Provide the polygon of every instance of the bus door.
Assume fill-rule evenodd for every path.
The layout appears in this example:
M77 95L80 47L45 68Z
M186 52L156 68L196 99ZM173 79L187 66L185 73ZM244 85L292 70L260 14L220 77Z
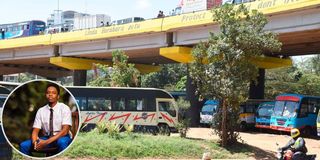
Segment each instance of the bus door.
M174 127L174 125L178 123L178 117L177 108L173 99L166 99L158 98L156 99L157 107L157 114L158 124L168 125L170 127Z

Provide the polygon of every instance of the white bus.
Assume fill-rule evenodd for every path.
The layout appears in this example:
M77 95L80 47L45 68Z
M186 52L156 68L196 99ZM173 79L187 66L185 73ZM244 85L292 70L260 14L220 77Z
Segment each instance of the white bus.
M96 123L101 121L108 122L114 122L121 125L126 124L134 125L134 130L137 131L156 133L160 130L165 132L168 136L172 132L176 132L175 126L178 122L178 110L174 98L167 92L161 89L149 88L125 88L93 87L67 87L68 90L74 95L81 110L81 121L86 125L85 130L89 130L95 127Z

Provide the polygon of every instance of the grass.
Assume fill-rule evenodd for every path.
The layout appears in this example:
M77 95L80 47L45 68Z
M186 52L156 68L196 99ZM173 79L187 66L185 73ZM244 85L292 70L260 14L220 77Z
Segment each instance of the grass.
M178 137L158 136L136 134L129 136L122 134L120 139L109 138L106 134L99 134L95 132L91 132L87 133L80 133L77 138L68 151L64 152L62 156L71 158L88 157L104 158L108 157L110 158L114 157L119 158L194 158L198 159L201 158L204 152L211 152L211 158L245 158L249 157L250 153L249 149L245 150L241 150L241 152L233 153L225 149L219 147L217 143L212 142L204 140L187 139Z
M210 152L211 158L214 159L228 158L247 159L253 155L250 148L241 146L240 149L226 149L219 147L216 142L204 140L181 138L177 136L157 136L138 134L129 135L122 133L119 139L111 138L105 133L103 135L96 132L88 132L84 133L79 133L75 141L69 149L58 157L65 159L74 158L144 158L148 158L152 159L159 158L167 159L168 158L191 159L201 159L204 152ZM14 159L21 159L20 155L14 152ZM239 148L239 146L234 146L235 148Z

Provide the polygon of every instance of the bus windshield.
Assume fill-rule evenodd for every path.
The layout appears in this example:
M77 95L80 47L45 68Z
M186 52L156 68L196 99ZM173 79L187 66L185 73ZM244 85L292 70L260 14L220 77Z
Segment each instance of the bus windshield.
M261 106L258 110L258 116L268 116L268 117L272 115L273 111L273 110L274 109L269 106Z
M276 101L274 109L274 113L273 115L277 116L281 116L290 118L291 117L295 117L297 115L296 111L298 107L298 102L288 101Z
M203 106L203 107L201 111L202 114L207 115L211 115L216 112L217 106L218 105L207 105Z

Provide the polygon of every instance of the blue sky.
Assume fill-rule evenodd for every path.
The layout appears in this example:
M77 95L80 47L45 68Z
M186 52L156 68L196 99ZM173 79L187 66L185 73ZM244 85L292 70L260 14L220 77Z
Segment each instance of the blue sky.
M59 0L59 6L60 10L72 10L80 12L86 12L90 14L105 14L110 15L112 20L120 19L130 17L136 16L146 18L152 18L157 16L159 10L163 10L166 15L179 4L179 0ZM1 4L0 15L0 24L10 23L29 20L46 20L52 12L58 8L58 0L7 0Z

